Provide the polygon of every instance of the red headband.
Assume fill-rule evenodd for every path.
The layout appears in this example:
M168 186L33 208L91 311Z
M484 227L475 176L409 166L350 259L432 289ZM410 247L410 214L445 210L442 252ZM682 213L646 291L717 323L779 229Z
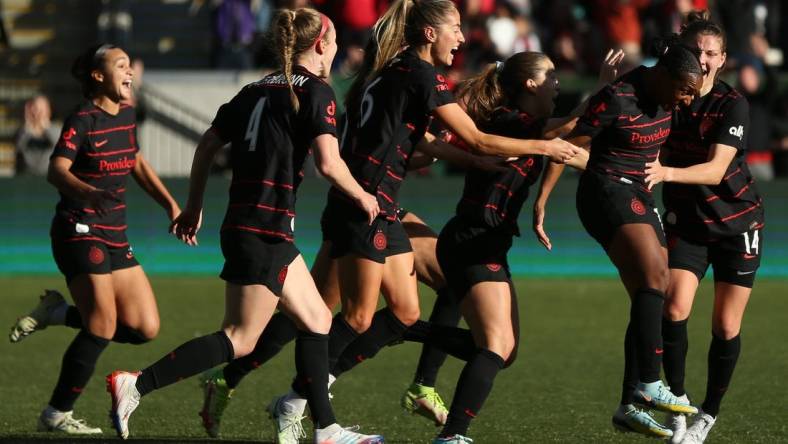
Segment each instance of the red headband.
M318 14L320 14L321 24L321 30L319 34L315 40L312 46L316 46L319 41L323 38L328 29L330 25L330 21L327 16L321 13Z

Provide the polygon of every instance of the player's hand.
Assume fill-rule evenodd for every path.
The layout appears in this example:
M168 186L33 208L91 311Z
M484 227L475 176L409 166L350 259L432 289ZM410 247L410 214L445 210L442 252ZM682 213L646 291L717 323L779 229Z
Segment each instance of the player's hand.
M578 154L581 148L578 147L560 138L555 138L545 142L546 146L547 156L553 161L557 163L565 163Z
M376 197L368 193L364 192L356 201L357 205L366 213L368 217L368 222L370 226L377 217L380 212L380 210L377 199Z
M669 181L669 177L672 169L661 165L659 158L653 162L645 164L645 173L646 175L645 182L649 190L650 190L656 185L660 183Z
M194 246L198 245L196 234L201 227L202 217L202 209L194 209L187 206L183 211L174 218L170 225L169 230L170 233L175 235L178 239L190 246Z
M534 205L532 227L535 234L540 243L549 251L551 251L552 247L549 237L544 230L544 224L545 208L543 203L537 201Z
M601 65L599 75L599 83L603 85L613 82L618 77L620 65L623 60L625 55L623 50L621 49L616 50L610 49Z
M115 193L103 189L95 188L87 193L86 197L87 205L91 208L100 216L104 216L121 202L121 201Z

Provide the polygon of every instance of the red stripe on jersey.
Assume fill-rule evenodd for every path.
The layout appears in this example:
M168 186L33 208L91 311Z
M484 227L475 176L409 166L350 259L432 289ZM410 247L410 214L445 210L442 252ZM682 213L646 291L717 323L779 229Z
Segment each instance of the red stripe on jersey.
M130 125L122 126L110 128L102 130L90 131L86 133L90 135L104 134L112 132L132 129L136 127L135 123Z
M90 157L102 157L132 152L136 151L136 148L132 147L133 148L128 148L120 150L113 151L107 152L85 152L86 155Z
M754 181L751 181L745 185L737 192L735 194L731 196L733 198L737 198L741 196L749 187L753 182ZM720 199L720 195L715 195L708 197L705 201L710 202Z
M742 169L738 168L731 173L723 178L723 180L727 180L735 175L740 173Z
M97 241L103 243L112 247L123 248L121 247L126 247L130 244L128 242L120 243L111 242L101 238L93 236L89 236L85 237L78 237L63 239L67 242L84 241Z
M499 215L503 218L505 218L506 214L505 212L501 211L499 211L497 206L493 204L489 203L487 204L485 204L484 207L485 208L491 209L499 213Z
M119 172L111 172L106 175L113 176L124 176L129 174L131 170L130 168L129 170L127 170Z
M657 124L666 122L671 120L672 116L670 114L666 117L662 118L662 119L647 123L636 125L632 125L622 126L619 128L625 129L636 128L640 128L652 126Z
M527 177L528 173L513 163L510 163L509 165L518 172L521 176L526 177Z
M716 221L717 220L708 219L704 220L704 223L709 224L720 222L726 222L733 219L737 218L754 210L760 207L760 204L756 204L742 211L725 217Z
M107 210L108 211L114 211L123 209L127 208L125 204L121 204ZM84 208L81 210L87 213L94 214L95 214L95 210L94 210L90 208Z
M127 229L127 225L116 226L112 226L96 224L91 224L91 227L101 229L113 231L122 231L126 229Z
M93 173L76 171L72 171L73 174L80 177L96 178L100 178L105 176L105 174Z
M389 170L387 168L386 174L391 177L398 181L402 181L403 179L402 177L398 176Z
M103 111L100 109L93 109L95 110L77 112L77 115L82 116L88 115L90 114L99 113ZM131 105L121 104L119 109L124 109L129 107Z
M394 203L394 200L388 195L384 192L379 190L378 189L377 194L379 194L390 203Z
M378 159L375 158L370 155L365 155L357 153L356 152L356 156L367 160L376 165L381 165L382 162Z
M636 95L633 93L616 93L616 96L627 97L633 97Z
M513 196L513 192L511 192L509 187L505 185L500 183L496 183L494 186L503 190L507 192L508 197L512 197Z
M409 156L408 155L408 154L404 152L400 149L400 145L397 145L396 149L397 149L398 154L402 157L407 160Z
M222 230L231 229L235 229L252 232L260 234L268 235L282 238L288 241L292 241L294 238L285 233L273 230L262 229L254 227L239 225L229 225L222 227Z
M266 205L254 203L237 203L228 205L230 208L247 207L255 207L261 209L267 210L268 211L285 213L289 216L295 216L295 213L289 209L283 208L278 208Z
M114 191L117 193L124 193L126 190L126 188L118 188L118 189Z
M414 124L406 122L406 127L410 129L411 131L415 131L416 130L416 126Z
M269 180L242 180L234 180L231 184L261 184L274 187L280 187L291 190L294 189L293 185L281 183L274 182Z
M621 174L629 174L634 175L645 176L645 172L641 171L633 170L626 171L628 170L621 170L609 169L607 171L609 172L613 172Z

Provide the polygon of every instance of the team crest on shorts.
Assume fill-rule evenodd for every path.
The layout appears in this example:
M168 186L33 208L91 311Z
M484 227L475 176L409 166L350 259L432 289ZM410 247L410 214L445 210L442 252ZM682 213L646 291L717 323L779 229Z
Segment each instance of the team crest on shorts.
M381 231L377 231L374 236L373 239L373 243L374 247L378 250L383 250L386 248L387 244L387 239L385 234Z
M646 213L646 209L643 203L637 198L633 198L631 202L631 210L636 214L641 216L645 214Z
M286 265L282 267L282 268L279 272L277 278L277 282L278 280L279 284L283 284L285 282L288 270L288 266Z
M131 246L129 246L129 247L125 256L126 256L126 258L130 260L131 259L134 257L133 251Z
M501 268L502 267L501 264L493 263L488 263L490 264L486 264L486 266L490 271L495 272L499 271Z
M101 264L104 260L105 256L102 250L92 245L88 254L88 258L90 262L96 265Z

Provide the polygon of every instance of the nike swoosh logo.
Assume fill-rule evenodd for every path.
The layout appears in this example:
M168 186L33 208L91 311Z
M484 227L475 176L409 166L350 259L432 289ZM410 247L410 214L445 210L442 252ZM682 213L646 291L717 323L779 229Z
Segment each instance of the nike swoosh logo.
M637 120L644 115L642 113L636 116L629 116L628 118L629 122L633 122Z
M747 275L751 274L755 272L755 270L751 271L744 272L740 271L737 271L737 275Z
M648 403L652 402L652 397L649 395L648 395L642 391L639 391L640 394L644 401L648 402Z
M96 142L95 145L96 148L100 148L101 147L107 143L108 143L108 139L104 139L103 141Z
M755 255L743 254L743 258L747 260L752 259L757 257L757 255Z

